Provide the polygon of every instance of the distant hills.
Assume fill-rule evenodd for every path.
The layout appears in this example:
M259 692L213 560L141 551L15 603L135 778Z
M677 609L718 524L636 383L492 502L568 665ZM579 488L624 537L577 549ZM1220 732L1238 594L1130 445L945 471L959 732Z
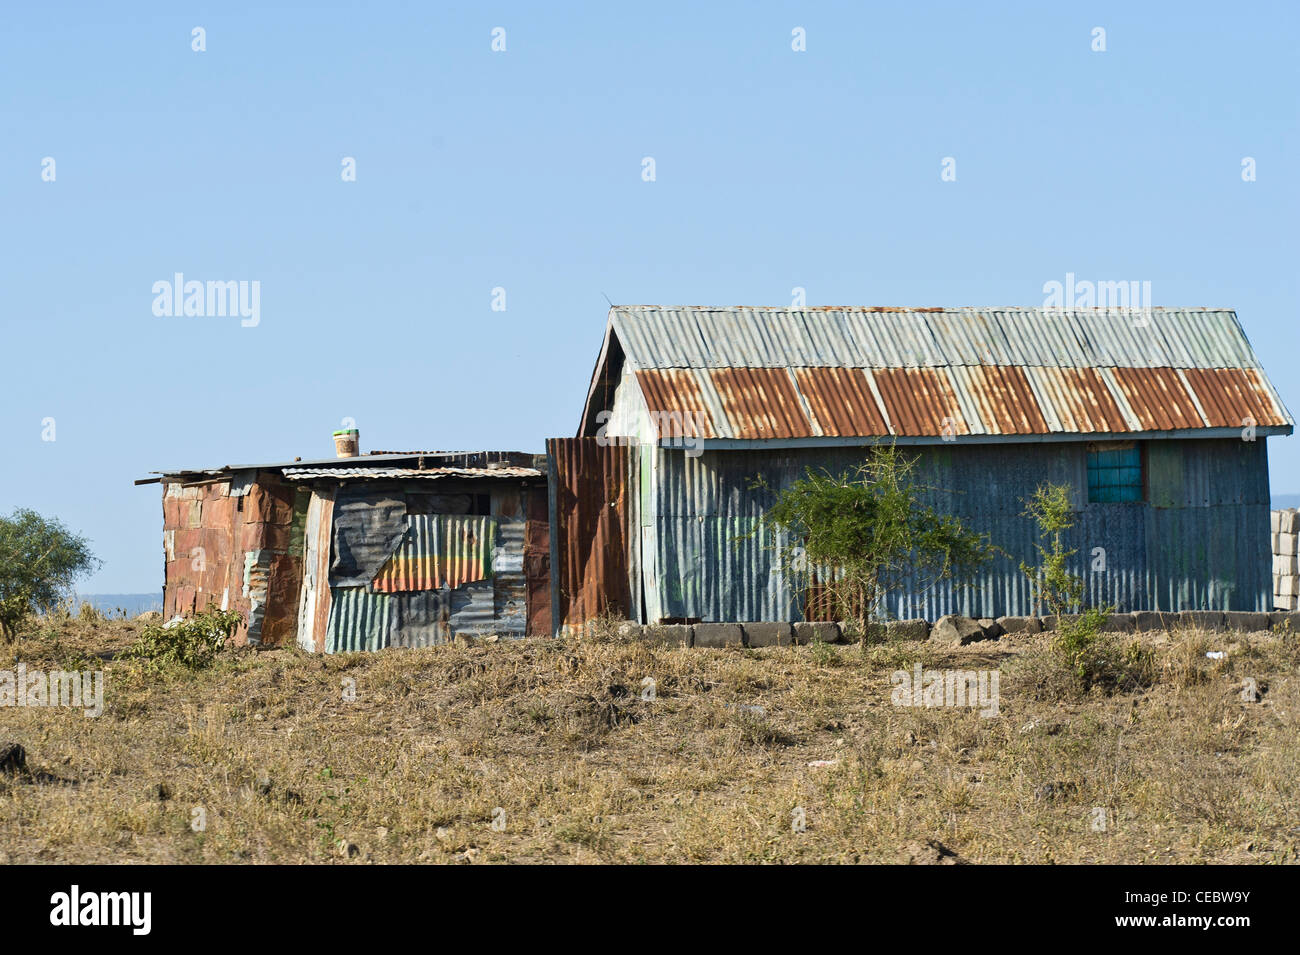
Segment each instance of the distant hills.
M136 594L80 594L75 597L74 606L79 606L83 602L88 602L103 614L115 614L119 611L124 611L127 617L134 617L149 611L161 612L163 604L163 596L161 592Z
M1300 493L1290 493L1290 494L1271 495L1271 509L1295 508L1300 507Z

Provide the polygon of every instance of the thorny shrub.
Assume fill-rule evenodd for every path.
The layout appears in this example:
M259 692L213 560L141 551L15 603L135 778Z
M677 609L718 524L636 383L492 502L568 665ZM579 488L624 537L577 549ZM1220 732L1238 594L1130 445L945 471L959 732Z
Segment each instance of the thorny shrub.
M192 670L204 669L210 666L243 619L238 612L222 610L210 604L208 610L193 617L168 624L151 624L145 627L136 641L123 655L127 658L144 660L151 669L160 670L173 665Z

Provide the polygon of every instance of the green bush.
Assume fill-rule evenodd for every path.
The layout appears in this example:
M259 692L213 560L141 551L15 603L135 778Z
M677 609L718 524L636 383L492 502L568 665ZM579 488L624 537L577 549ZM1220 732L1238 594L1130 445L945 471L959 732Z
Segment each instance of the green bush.
M75 580L94 571L100 564L94 557L85 538L71 531L56 519L48 519L29 509L17 509L9 517L0 517L0 643L7 643L16 639L20 626L33 611L56 607L65 602Z
M145 660L154 670L176 665L191 670L203 669L210 666L242 621L241 614L222 610L210 605L207 611L169 625L153 624L146 626L137 640L123 655L129 658Z

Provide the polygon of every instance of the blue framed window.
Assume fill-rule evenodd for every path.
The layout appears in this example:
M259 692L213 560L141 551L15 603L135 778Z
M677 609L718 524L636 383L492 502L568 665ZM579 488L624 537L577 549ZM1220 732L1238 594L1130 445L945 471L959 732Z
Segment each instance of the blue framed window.
M1089 446L1087 453L1088 503L1109 503L1142 502L1144 498L1141 448L1135 443L1130 443Z

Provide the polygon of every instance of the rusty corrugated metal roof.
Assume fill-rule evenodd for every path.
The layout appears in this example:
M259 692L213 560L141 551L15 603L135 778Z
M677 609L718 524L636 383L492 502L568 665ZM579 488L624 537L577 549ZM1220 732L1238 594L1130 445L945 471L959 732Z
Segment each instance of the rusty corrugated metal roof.
M829 367L819 368L795 368L796 382L822 435L833 436L888 435L889 430L875 398L866 372L860 369Z
M951 369L956 391L967 396L973 404L974 417L978 418L986 434L1042 434L1048 431L1046 420L1033 393L1025 369L1015 366L959 366Z
M1090 433L1123 432L1131 429L1114 396L1098 370L1090 368L1033 367L1025 369L1027 377L1039 399L1039 407L1044 416L1049 432Z
M1092 367L1260 368L1233 310L1205 308L1095 309L1033 308L931 308L831 307L823 308L638 306L613 306L608 314L631 369L801 366L886 367L970 365Z
M1137 422L1136 431L1167 430L1203 428L1207 426L1176 369L1170 368L1115 368L1110 370Z
M749 439L812 437L813 431L789 372L783 368L724 368L711 371L710 376L736 438Z
M903 436L959 435L971 432L959 406L946 370L923 368L879 369L871 373L883 401L893 434Z
M636 372L636 378L651 414L662 416L654 420L657 425L664 422L670 431L674 422L680 422L685 429L685 436L714 437L718 435L695 372L688 369L666 369ZM684 434L661 433L666 429L660 428L660 438L680 437Z
M1289 422L1277 411L1259 372L1253 369L1187 369L1184 374L1211 426L1232 428L1241 427L1250 418L1256 425L1269 426L1285 425Z
M333 479L438 479L443 478L488 479L535 478L542 477L542 472L534 468L504 466L492 468L470 468L450 467L432 468L324 467L314 468L286 467L281 470L287 480Z
M1290 428L1295 424L1265 375L1232 309L874 308L735 308L615 306L611 309L606 338L617 337L626 373L633 374L652 411L690 411L709 423L710 437L751 440L896 436L945 437L945 421L955 435L1079 435L1236 428L1247 415L1263 427Z

